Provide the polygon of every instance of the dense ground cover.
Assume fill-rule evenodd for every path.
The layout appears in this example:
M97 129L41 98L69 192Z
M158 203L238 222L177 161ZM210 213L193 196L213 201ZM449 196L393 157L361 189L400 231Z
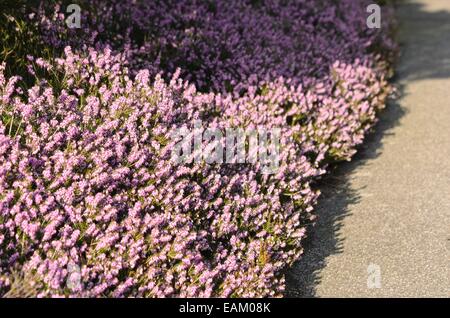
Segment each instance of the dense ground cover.
M305 226L314 221L313 208L319 192L311 186L323 174L330 163L350 159L373 124L389 93L389 63L396 47L391 38L392 18L389 8L384 8L382 29L367 29L367 0L283 1L204 1L186 0L133 2L97 0L79 2L82 9L82 29L68 29L64 22L67 3L28 5L7 11L2 20L9 39L3 43L0 88L0 294L14 293L16 286L26 284L26 293L41 296L221 296L278 296L283 294L285 269L301 255ZM209 164L205 162L176 165L169 158L175 142L169 137L174 128L185 126L191 128L196 118L213 127L260 127L281 129L280 169L274 174L261 174L260 164ZM74 279L74 274L81 284L66 284Z

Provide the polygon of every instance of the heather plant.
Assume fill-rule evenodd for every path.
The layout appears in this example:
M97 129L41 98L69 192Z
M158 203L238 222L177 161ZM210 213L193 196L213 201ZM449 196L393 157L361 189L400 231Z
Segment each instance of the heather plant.
M138 1L131 3L121 1L98 0L79 2L82 9L82 29L67 29L65 9L71 1L58 1L55 6L43 3L33 20L47 42L56 47L63 48L68 45L82 49L90 45L102 50L106 45L126 55L133 74L143 67L150 70L152 76L161 73L167 80L180 67L182 77L195 84L199 91L229 93L240 96L248 92L249 87L263 87L265 83L274 81L280 77L288 79L294 84L309 86L311 79L329 76L329 70L336 61L350 63L358 59L382 60L374 55L381 54L384 61L389 60L395 47L390 31L392 21L390 7L383 7L382 29L371 29L367 27L367 6L372 2L364 0L347 0L335 2L327 0L309 1L304 0L290 1L253 1L243 0L235 1L231 7L227 1L172 0L166 1Z
M309 209L317 194L308 187L308 179L319 173L301 154L299 145L284 140L281 158L283 163L278 174L273 176L261 175L257 167L196 164L189 166L171 165L169 135L172 128L197 117L223 128L230 122L228 118L219 121L212 109L218 98L211 94L196 94L195 88L174 77L168 86L159 78L150 86L148 71L139 72L134 82L127 77L127 70L120 65L121 57L94 51L83 58L66 49L66 59L58 59L55 66L65 74L64 88L58 94L44 84L30 88L25 104L14 86L14 78L7 81L2 97L4 107L2 111L21 123L23 134L7 130L7 124L2 127L2 156L6 159L2 165L2 240L4 269L18 261L24 270L36 270L47 287L41 295L64 295L63 285L68 264L74 262L80 265L86 291L80 291L81 295L94 296L105 295L166 296L179 294L189 296L276 295L269 286L282 284L281 277L275 273L285 266L286 258L299 256L299 250L295 248L303 234L297 209ZM273 125L272 113L268 108L266 122ZM118 284L125 276L127 285ZM286 136L291 134L286 126Z
M313 185L331 163L350 159L373 124L391 89L387 80L394 45L390 36L391 20L388 8L380 30L366 29L366 1L237 1L230 5L228 1L140 1L132 2L97 0L79 2L82 9L81 29L70 29L65 26L65 1L42 2L25 21L39 32L40 40L53 50L54 57L28 53L26 66L16 76L8 71L9 59L0 68L0 295L20 291L16 283L29 276L29 284L36 296L239 297L281 296L284 286L284 270L301 255L305 227L314 221L313 208L319 194ZM197 120L214 129L280 129L279 168L272 174L262 174L261 162L219 163L196 160L174 163L171 159L178 140L171 137L176 130L194 131ZM76 284L67 284L74 278L71 268L78 268ZM214 142L224 145L226 141L223 136ZM205 148L210 141L201 139ZM23 86L24 75L30 80Z

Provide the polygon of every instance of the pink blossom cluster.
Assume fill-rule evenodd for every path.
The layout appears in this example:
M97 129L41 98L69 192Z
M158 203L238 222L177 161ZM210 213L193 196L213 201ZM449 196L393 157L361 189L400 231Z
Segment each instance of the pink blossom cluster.
M95 9L82 19L89 28L65 31L62 5L53 15L45 15L45 8L32 18L42 30L43 38L56 48L65 47L61 58L45 60L30 56L30 74L54 73L53 81L38 77L34 86L26 90L21 87L21 77L5 77L5 63L0 69L0 295L9 291L14 272L31 273L37 296L136 297L258 297L283 295L285 269L301 256L306 225L314 221L313 208L319 193L312 185L325 172L329 163L350 158L373 124L390 91L387 81L389 53L396 48L389 35L391 18L387 10L382 30L366 29L365 0L277 1L248 0L228 1L173 0L167 1L117 1L95 0ZM205 162L175 165L170 159L175 142L169 137L174 129L184 126L191 127L196 119L219 129L261 127L281 129L280 169L274 174L261 174L258 164L209 164ZM80 284L75 287L67 284L74 263L79 270Z

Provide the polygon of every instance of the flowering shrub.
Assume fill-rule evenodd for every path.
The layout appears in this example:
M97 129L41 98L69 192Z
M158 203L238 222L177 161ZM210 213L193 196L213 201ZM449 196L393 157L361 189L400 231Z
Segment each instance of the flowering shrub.
M125 296L256 297L281 295L284 287L284 269L299 258L306 225L314 221L313 208L319 193L311 184L325 172L329 163L350 158L376 120L376 114L383 106L391 88L386 81L389 57L395 46L389 37L390 17L387 10L383 28L377 31L366 29L365 1L235 1L202 1L188 0L127 2L96 0L93 8L83 17L84 29L70 30L64 27L63 5L52 14L44 5L29 18L55 50L63 49L62 56L51 59L29 56L28 76L35 77L34 85L24 90L20 77L6 75L6 63L0 69L0 295L11 291L17 271L33 278L33 288L37 296ZM169 136L174 129L185 126L191 128L195 119L221 129L259 127L281 128L280 169L273 175L260 174L259 164L210 164L198 162L175 165L170 159L175 142ZM79 267L80 284L66 284L74 264Z

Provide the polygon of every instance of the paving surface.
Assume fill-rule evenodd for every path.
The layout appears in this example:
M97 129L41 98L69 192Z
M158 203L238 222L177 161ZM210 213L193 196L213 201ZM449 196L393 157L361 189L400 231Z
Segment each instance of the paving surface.
M323 182L323 198L319 204L317 212L319 219L306 243L304 256L287 275L287 296L355 297L450 297L450 53L450 0L409 0L399 6L397 14L400 22L399 39L402 51L397 71L397 82L400 88L401 98L389 104L376 128L353 161L340 167Z

